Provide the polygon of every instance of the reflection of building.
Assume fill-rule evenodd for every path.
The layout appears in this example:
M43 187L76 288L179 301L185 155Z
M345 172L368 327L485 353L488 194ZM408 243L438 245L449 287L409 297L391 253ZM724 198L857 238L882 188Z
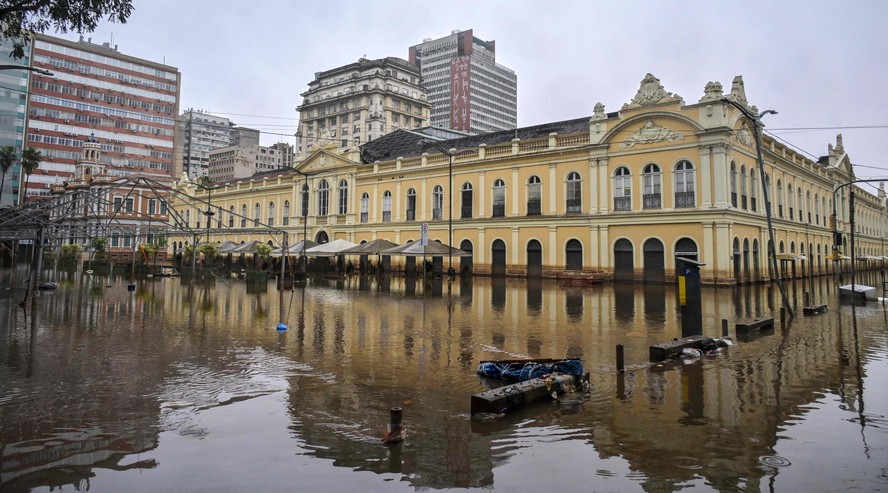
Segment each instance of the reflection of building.
M395 130L420 128L428 125L429 107L427 92L420 84L420 74L417 67L399 58L389 57L376 60L360 59L354 63L315 74L315 80L309 83L309 90L301 94L304 102L296 109L301 113L298 133L296 155L303 157L320 147L330 145L341 150L354 149L363 144Z
M272 219L296 238L319 240L341 238L356 242L382 238L399 243L420 239L421 224L428 223L430 238L446 242L452 213L454 246L473 253L471 258L453 259L458 270L517 276L557 276L566 271L601 271L616 279L663 281L675 278L674 256L691 256L706 264L701 271L702 282L732 284L767 279L770 271L766 255L768 240L763 191L750 124L735 107L720 100L726 96L749 108L742 79L737 77L727 96L719 83L707 84L699 101L689 104L666 90L650 73L642 81L635 97L618 111L607 113L600 102L590 117L442 141L420 132L401 130L362 145L359 152L340 152L335 144L312 150L292 173L268 173L243 181L222 184L213 194L214 202L231 211L248 211L252 219ZM828 218L833 209L833 188L854 178L851 163L840 136L819 161L810 160L766 135L764 142L766 182L773 209L776 246L783 267L797 266L796 273L826 273L834 267L828 259L832 243ZM857 256L883 256L888 220L884 190L875 195L855 187ZM848 187L837 195L837 230L849 233ZM232 234L238 241L253 239L237 232L237 218L231 217ZM422 140L436 140L435 149L420 150ZM449 149L450 158L438 149Z
M101 141L106 173L111 176L149 176L159 178L179 175L173 169L174 128L179 105L180 75L176 68L123 54L108 43L100 45L87 40L75 42L38 34L33 39L32 62L34 67L53 71L53 76L31 76L27 131L27 145L39 149L44 159L29 180L27 196L48 196L52 185L74 176L76 160L80 157L80 144L92 134Z
M80 244L83 251L91 249L93 238L107 238L109 261L128 261L141 243L153 243L152 225L155 231L164 228L167 222L167 194L159 191L155 185L130 178L107 175L107 168L102 159L102 145L91 135L82 144L81 158L77 160L74 177L60 185L52 185L55 205L51 210L51 217L60 229L60 242ZM167 252L160 252L156 259L164 260Z
M513 129L517 126L517 76L513 71L495 62L496 46L495 41L484 41L474 36L472 29L465 31L455 31L450 35L435 40L427 39L409 49L409 61L420 68L424 87L428 90L431 105L431 125L469 132L474 134Z

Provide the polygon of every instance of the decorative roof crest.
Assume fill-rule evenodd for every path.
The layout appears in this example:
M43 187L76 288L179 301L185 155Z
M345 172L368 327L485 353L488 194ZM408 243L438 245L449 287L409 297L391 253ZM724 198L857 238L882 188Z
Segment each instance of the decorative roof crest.
M647 106L659 103L665 100L681 100L679 96L666 91L660 83L660 80L653 75L648 73L642 81L639 89L637 93L630 103L622 105L624 109Z

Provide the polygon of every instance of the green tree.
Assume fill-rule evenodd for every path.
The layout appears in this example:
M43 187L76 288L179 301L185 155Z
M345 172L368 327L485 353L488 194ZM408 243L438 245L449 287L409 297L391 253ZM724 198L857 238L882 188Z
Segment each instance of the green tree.
M103 237L97 237L92 240L91 244L95 253L99 254L106 253L108 244L108 239Z
M42 154L36 149L28 147L22 151L21 166L23 172L26 176L25 185L23 189L23 197L27 197L27 191L30 175L37 170L42 159Z
M0 149L0 168L2 168L2 181L0 181L0 202L2 202L2 191L5 185L5 178L8 171L13 165L16 159L16 154L14 146L5 146Z
M102 19L106 18L111 22L125 23L133 11L132 0L0 0L0 38L9 40L13 43L12 57L16 59L23 58L31 33L41 33L51 29L56 32L65 33L70 31L81 33L94 31Z

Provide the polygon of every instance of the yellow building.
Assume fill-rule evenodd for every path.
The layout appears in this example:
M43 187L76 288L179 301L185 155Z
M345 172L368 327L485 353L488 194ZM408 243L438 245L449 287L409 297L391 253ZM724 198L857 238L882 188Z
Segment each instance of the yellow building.
M473 273L558 277L567 272L597 272L616 279L662 281L675 278L675 256L693 257L706 264L701 270L702 282L725 284L744 283L769 278L765 188L771 200L775 242L781 268L788 274L826 273L835 267L829 259L833 241L829 220L835 187L855 179L840 136L825 156L813 162L766 134L763 139L765 189L758 169L753 124L726 97L756 115L759 111L747 101L742 79L736 76L727 95L718 82L707 83L698 102L689 104L665 89L650 73L642 81L635 97L614 113L597 104L591 117L447 140L435 136L435 129L400 130L362 145L358 151L339 152L335 146L317 148L292 170L260 174L245 180L220 183L210 192L183 179L179 190L196 198L188 206L205 210L208 197L217 210L214 240L280 242L280 233L259 233L264 226L287 232L291 244L305 237L318 243L340 238L359 243L383 237L398 244L421 239L421 224L428 224L429 238L472 252L472 257L452 258L454 269ZM883 257L888 219L884 189L876 195L854 186L838 188L836 225L839 232L850 233L849 192L854 189L857 256ZM203 215L194 211L189 227Z

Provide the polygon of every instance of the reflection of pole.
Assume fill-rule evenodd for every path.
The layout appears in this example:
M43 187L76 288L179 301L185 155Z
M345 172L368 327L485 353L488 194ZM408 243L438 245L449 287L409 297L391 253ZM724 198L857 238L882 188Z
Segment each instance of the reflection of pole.
M776 114L775 110L767 110L757 115L752 114L748 109L731 99L725 98L722 101L730 104L736 108L749 120L753 123L753 127L756 144L757 157L762 185L769 236L769 242L768 251L772 268L775 274L775 280L781 293L783 304L790 316L790 319L794 318L794 312L791 306L781 279L775 251L776 246L774 236L771 208L767 178L764 168L764 164L762 151L761 122L761 117L767 114Z

